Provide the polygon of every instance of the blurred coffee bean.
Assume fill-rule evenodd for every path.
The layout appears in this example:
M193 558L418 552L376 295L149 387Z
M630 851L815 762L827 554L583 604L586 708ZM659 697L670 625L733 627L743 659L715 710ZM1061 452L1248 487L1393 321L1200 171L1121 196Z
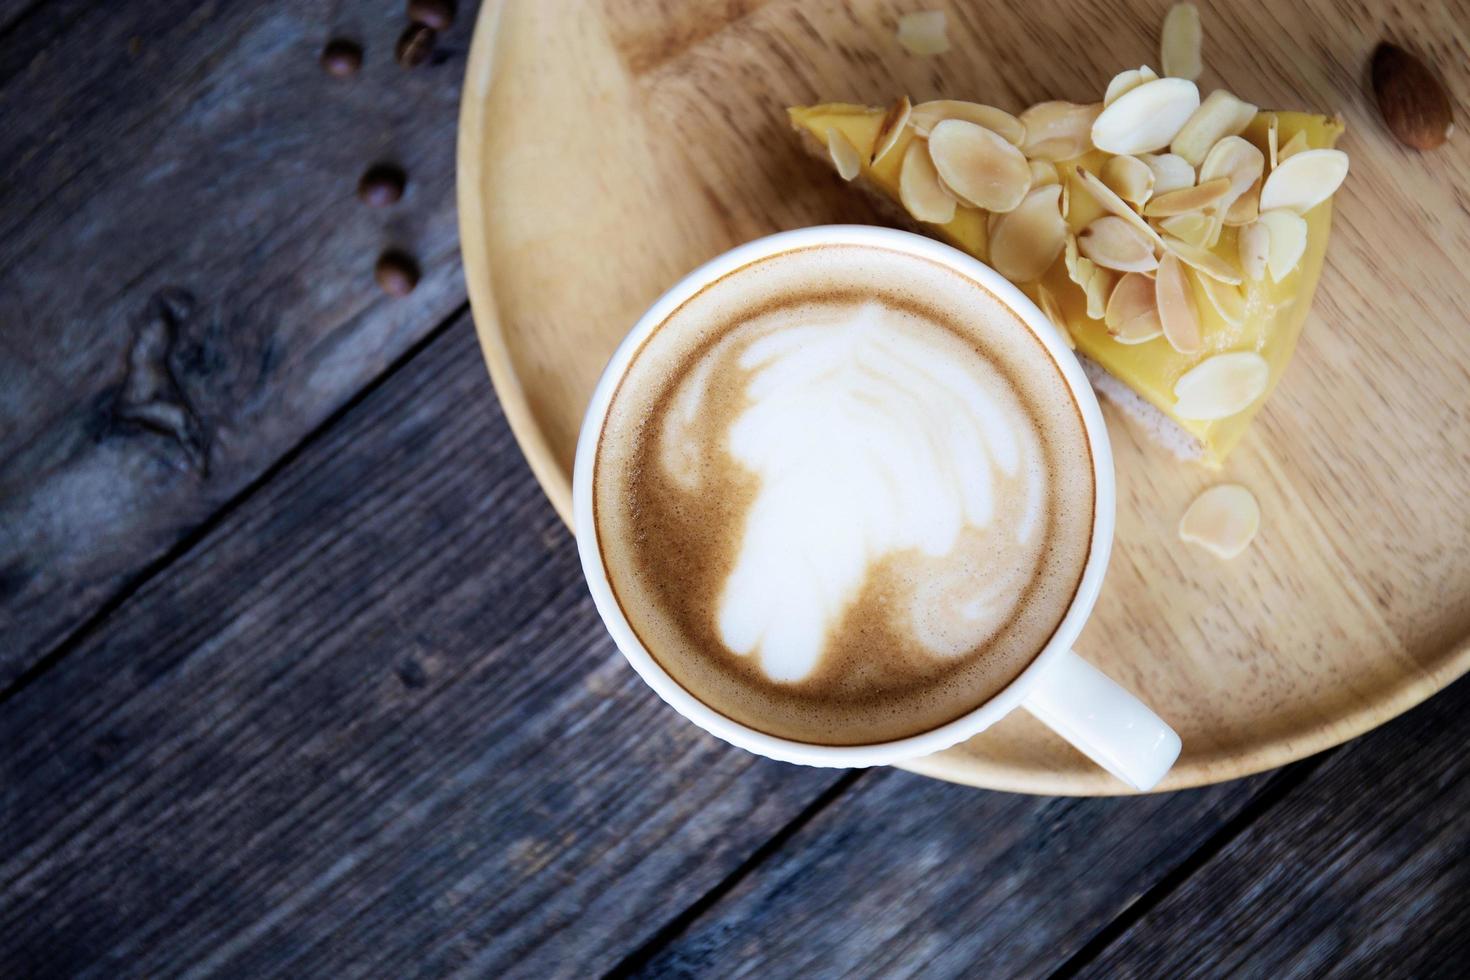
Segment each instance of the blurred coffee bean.
M365 204L372 207L388 207L402 198L406 184L406 173L394 164L379 163L372 166L363 174L359 181L358 192L359 199Z
M420 65L428 59L433 50L437 34L434 29L423 24L416 23L409 26L399 37L395 51L398 63L405 68L412 68Z
M375 266L375 279L384 292L393 297L405 297L413 291L419 280L419 269L414 259L401 251L389 250L381 255Z
M355 42L342 38L330 40L321 51L320 62L324 69L334 77L345 78L354 75L361 67L363 56L362 48Z
M407 7L408 17L412 22L425 25L437 31L447 30L453 22L455 11L454 4L448 0L409 0Z

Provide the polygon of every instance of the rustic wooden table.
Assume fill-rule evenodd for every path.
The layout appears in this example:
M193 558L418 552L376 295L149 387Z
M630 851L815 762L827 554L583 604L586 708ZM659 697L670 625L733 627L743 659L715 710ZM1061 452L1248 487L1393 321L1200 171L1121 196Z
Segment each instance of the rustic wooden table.
M532 479L501 416L476 346L457 254L453 165L459 85L475 11L465 2L428 63L407 72L392 61L403 0L228 3L0 0L0 968L3 977L462 975L1463 976L1470 958L1470 688L1464 681L1369 736L1278 771L1206 789L1135 799L1035 798L971 790L892 770L832 772L776 764L733 750L682 721L633 677L596 621L569 537ZM373 260L388 246L418 255L424 279L408 299L390 300L373 285ZM407 196L387 210L356 201L357 176L382 159L408 170ZM367 57L356 78L333 79L316 62L323 41L339 33L361 41Z

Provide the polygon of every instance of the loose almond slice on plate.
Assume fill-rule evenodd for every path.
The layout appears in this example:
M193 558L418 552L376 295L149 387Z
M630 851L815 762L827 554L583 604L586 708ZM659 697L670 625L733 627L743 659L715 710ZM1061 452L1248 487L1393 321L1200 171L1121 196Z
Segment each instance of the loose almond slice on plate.
M956 199L941 185L938 173L930 157L928 145L917 139L910 142L904 153L899 180L900 201L912 216L921 221L944 224L952 220L956 212Z
M1147 201L1153 191L1155 180L1154 172L1146 163L1136 157L1128 156L1115 156L1106 161L1099 174L1100 179L1121 198L1131 204L1140 206Z
M1145 65L1136 69L1126 70L1114 76L1107 87L1103 101L1104 107L1112 104L1117 98L1141 84L1145 82L1154 80L1160 77L1149 67Z
M1103 108L1098 104L1084 105L1061 101L1050 101L1031 106L1020 115L1019 120L1025 129L1025 137L1020 147L1028 158L1054 161L1071 159L1084 154L1092 148L1090 134L1094 121Z
M1159 337L1163 333L1157 310L1154 281L1140 273L1126 273L1114 287L1106 307L1104 321L1108 333L1121 344L1138 344Z
M1060 215L1059 202L1061 190L1060 185L1050 184L1030 192L1017 208L992 219L989 231L990 264L1011 282L1027 282L1037 279L1049 269L1063 249L1067 234L1067 225Z
M903 15L899 18L896 35L900 44L913 55L930 56L945 53L949 48L947 33L947 17L943 11L926 11Z
M1223 320L1235 327L1243 325L1246 319L1246 302L1244 296L1238 287L1208 276L1196 273L1195 278L1210 303Z
M880 124L870 164L877 164L897 142L909 120L912 107L907 95L898 97L890 106Z
M1144 207L1143 212L1148 217L1164 217L1196 211L1217 204L1229 193L1232 179L1223 177L1191 187L1154 196Z
M1170 153L1160 155L1144 154L1137 157L1147 165L1154 174L1155 180L1152 193L1158 195L1190 187L1196 183L1195 167L1178 155Z
M1200 323L1192 289L1185 275L1184 266L1176 255L1167 251L1160 262L1155 280L1156 302L1164 336L1173 348L1181 353L1190 354L1199 351L1203 345Z
M1099 266L1123 272L1149 272L1159 267L1153 244L1132 225L1120 217L1109 215L1094 219L1078 236L1080 252Z
M928 140L929 154L945 186L965 203L994 212L1007 212L1020 204L1030 187L1029 163L1019 150L993 131L963 120L949 119L934 125Z
M1264 212L1285 208L1302 215L1333 195L1341 185L1348 171L1348 156L1341 151L1333 149L1312 149L1299 152L1279 161L1278 165L1265 180L1261 191L1260 210Z
M1171 141L1170 151L1197 167L1212 147L1223 137L1238 134L1246 128L1257 113L1256 107L1239 99L1227 91L1217 89L1201 103Z
M1269 366L1260 354L1248 351L1215 355L1203 361L1180 377L1173 389L1176 400L1174 411L1181 418L1205 421L1223 419L1245 410L1265 393L1269 379Z
M1200 104L1198 90L1192 81L1179 78L1160 78L1139 85L1123 94L1103 110L1092 125L1091 134L1092 144L1112 154L1129 155L1153 151L1168 146Z
M835 127L828 127L826 131L826 143L829 156L843 181L850 181L856 178L861 169L861 154L848 137Z
M1308 234L1308 227L1305 218L1291 211L1280 209L1262 213L1256 224L1267 229L1269 240L1267 265L1272 281L1280 282L1297 267L1305 251Z
M1241 554L1251 543L1259 530L1261 516L1258 502L1250 491L1239 485L1226 484L1213 487L1201 493L1186 510L1179 523L1178 534L1182 541L1201 546L1219 558L1229 560Z
M1079 166L1074 173L1084 187L1106 211L1121 218L1129 223L1158 248L1162 248L1162 239L1148 223L1120 197L1094 174Z
M1207 249L1175 238L1165 237L1165 247L1187 265L1208 277L1232 285L1238 285L1242 280L1240 272L1226 260Z
M1161 65L1164 75L1192 80L1197 80L1202 70L1201 54L1202 32L1198 9L1191 3L1178 3L1171 7L1164 19L1161 35Z
M914 106L909 117L909 123L918 135L928 137L934 125L947 119L958 119L974 123L995 132L1012 144L1019 146L1025 139L1025 128L1014 115L998 108L983 104L957 100L935 100Z

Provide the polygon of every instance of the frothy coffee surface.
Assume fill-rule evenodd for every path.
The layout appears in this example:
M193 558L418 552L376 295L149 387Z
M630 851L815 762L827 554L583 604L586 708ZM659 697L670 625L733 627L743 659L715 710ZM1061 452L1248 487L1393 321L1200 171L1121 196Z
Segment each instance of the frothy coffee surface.
M627 619L653 657L686 689L727 717L773 735L826 745L865 744L926 732L974 708L1008 684L1049 640L1075 595L1091 542L1094 492L1091 457L1079 412L1055 363L1016 315L982 287L941 265L886 249L841 245L792 251L748 265L712 284L673 313L647 340L618 388L597 453L593 483L595 518L610 582Z

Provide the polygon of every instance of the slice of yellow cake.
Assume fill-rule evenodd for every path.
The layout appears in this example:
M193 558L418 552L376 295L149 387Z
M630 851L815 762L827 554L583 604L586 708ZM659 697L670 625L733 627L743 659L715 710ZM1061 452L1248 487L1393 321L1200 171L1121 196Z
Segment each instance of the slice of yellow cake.
M1180 453L1216 466L1237 443L1283 372L1298 339L1322 267L1331 221L1331 197L1347 172L1347 157L1332 147L1343 129L1341 121L1299 112L1262 112L1221 90L1202 100L1192 80L1159 77L1147 67L1119 74L1099 104L1042 103L1016 116L983 104L947 100L914 105L902 97L887 109L836 103L789 109L791 121L842 173L900 204L921 226L989 264L1023 289L1068 337L1085 360L1099 390L1140 419Z

